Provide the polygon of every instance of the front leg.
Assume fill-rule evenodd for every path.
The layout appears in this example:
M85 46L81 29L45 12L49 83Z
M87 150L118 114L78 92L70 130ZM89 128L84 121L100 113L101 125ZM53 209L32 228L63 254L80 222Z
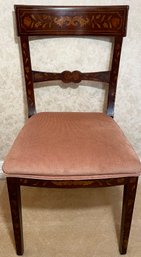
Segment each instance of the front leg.
M123 206L122 209L121 232L120 239L120 253L122 254L126 254L127 250L128 242L130 231L132 219L132 216L134 207L136 192L138 180L138 177L131 177L130 179L129 177L127 184L124 185Z
M23 243L23 237L22 220L21 203L20 185L19 182L18 178L9 178L11 177L7 178L7 184L9 197L11 212L13 227L15 240L17 255L23 255L24 250Z

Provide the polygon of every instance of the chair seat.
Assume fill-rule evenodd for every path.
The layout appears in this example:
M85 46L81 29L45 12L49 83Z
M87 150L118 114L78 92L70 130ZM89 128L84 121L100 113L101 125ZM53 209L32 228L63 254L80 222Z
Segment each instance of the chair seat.
M141 171L141 164L136 154L121 130L113 119L102 113L69 113L65 112L55 113L49 113L43 112L33 116L28 120L15 141L4 163L3 169L6 176L10 176L30 178L53 179L57 180L61 179L70 180L91 179L114 178L119 177L138 176Z

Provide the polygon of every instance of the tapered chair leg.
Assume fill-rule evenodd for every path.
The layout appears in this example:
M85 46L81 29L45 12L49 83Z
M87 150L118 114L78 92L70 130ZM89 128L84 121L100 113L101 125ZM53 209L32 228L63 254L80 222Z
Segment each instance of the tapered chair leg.
M10 206L11 210L12 220L14 232L15 242L16 246L16 250L18 255L22 255L24 250L23 243L23 236L22 221L21 204L20 186L20 185L17 178L7 178L7 184L9 196Z
M120 245L119 249L121 254L126 254L127 250L128 242L130 231L131 224L132 220L132 216L133 212L135 199L137 186L138 178L139 177L131 177L133 178L129 178L128 184L124 185L123 203L122 211L121 228L120 241Z

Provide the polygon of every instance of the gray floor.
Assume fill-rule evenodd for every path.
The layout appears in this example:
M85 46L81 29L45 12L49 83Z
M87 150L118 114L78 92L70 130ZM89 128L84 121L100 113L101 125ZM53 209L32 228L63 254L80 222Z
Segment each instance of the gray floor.
M116 257L120 256L118 249L118 243L120 223L122 191L122 187L90 189L76 189L68 190L60 189L30 188L24 187L22 190L23 214L24 234L25 249L24 256L43 257ZM12 257L16 256L15 248L14 244L10 213L8 201L7 190L5 180L0 180L0 257ZM127 257L141 257L141 180L139 183L136 201L128 250Z

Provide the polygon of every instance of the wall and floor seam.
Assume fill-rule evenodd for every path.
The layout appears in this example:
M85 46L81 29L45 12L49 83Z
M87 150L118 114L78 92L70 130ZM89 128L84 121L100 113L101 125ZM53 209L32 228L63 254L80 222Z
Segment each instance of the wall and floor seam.
M5 177L2 170L3 160L0 160L0 179L4 179Z

